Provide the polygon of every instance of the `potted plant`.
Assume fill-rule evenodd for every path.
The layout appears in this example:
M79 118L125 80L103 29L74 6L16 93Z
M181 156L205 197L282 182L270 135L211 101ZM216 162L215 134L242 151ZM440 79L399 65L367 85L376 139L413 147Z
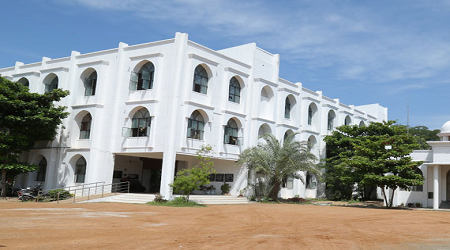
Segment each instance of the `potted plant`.
M221 187L222 195L226 195L229 194L230 189L230 185L229 184L224 182L222 186Z
M215 187L213 185L207 186L201 185L200 188L200 190L204 192L207 195L211 195L215 194Z
M246 188L240 190L239 193L240 193L238 197L243 197L246 190L247 190L247 186Z

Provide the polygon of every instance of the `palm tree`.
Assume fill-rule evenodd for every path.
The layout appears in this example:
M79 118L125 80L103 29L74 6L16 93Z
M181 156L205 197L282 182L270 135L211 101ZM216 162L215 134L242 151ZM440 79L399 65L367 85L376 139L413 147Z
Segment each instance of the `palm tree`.
M288 178L296 178L304 182L304 181L299 172L300 171L308 171L317 175L321 174L314 163L317 158L310 152L306 144L298 141L293 140L296 133L293 133L286 138L283 142L279 141L271 134L264 134L262 137L266 143L260 143L256 146L243 151L238 160L238 164L246 164L247 168L251 171L265 175L266 179L266 185L268 185L269 191L268 197L274 200L277 200L279 191L280 191L282 182Z

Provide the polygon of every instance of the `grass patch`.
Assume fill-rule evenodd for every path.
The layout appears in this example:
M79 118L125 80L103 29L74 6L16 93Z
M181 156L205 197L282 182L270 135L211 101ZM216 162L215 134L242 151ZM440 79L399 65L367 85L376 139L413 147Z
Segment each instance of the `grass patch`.
M188 201L183 197L177 197L173 200L169 201L155 201L146 203L147 205L158 206L178 207L205 207L205 205L196 203L195 201Z

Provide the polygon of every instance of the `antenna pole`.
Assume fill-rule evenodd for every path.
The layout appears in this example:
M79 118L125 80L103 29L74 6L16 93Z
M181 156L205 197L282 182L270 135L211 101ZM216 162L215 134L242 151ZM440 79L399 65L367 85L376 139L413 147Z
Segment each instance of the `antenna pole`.
M407 135L409 135L409 105L407 108Z

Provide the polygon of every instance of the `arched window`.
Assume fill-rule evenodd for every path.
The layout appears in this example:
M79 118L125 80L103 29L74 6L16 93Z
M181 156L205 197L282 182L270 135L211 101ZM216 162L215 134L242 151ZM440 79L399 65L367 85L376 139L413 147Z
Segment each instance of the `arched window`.
M198 65L195 69L194 73L193 90L193 91L204 94L207 94L208 82L208 75L204 67L200 65Z
M313 148L315 147L317 140L316 142L316 138L312 135L308 138L308 143L307 143L308 145L307 146L309 150L315 149Z
M362 121L359 123L359 127L364 127L365 125L364 121Z
M138 137L149 136L150 127L151 123L151 119L149 111L145 108L142 108L137 111L134 115L132 119L131 133L131 137Z
M43 157L39 163L38 165L38 169L36 179L36 181L43 182L45 181L47 165L47 162L45 157Z
M204 136L204 128L205 124L204 119L200 112L196 110L196 111L193 112L188 120L187 134L187 138L189 138L203 140Z
M92 119L91 114L87 113L83 118L81 122L80 130L80 134L79 139L89 139L90 137L91 123Z
M328 114L328 117L327 130L331 131L332 129L333 131L334 125L334 120L336 115L335 115L334 111L330 110Z
M239 81L234 77L232 78L231 79L229 85L229 101L237 103L240 103L240 97L241 87Z
M225 144L238 145L238 135L239 129L237 124L235 120L234 119L230 119L227 124L224 128L224 142Z
M49 92L53 91L53 90L58 88L58 77L55 75L53 79L50 81L46 83L45 84L45 92Z
M26 87L29 87L29 82L27 78L23 77L22 78L18 80L18 84L19 83Z
M85 90L85 96L91 96L95 95L97 79L97 73L98 72L94 71L84 80Z
M316 189L317 183L316 178L308 172L306 174L306 188L309 189Z
M423 185L417 185L415 186L411 186L411 191L422 192L423 192ZM422 171L418 168L416 168L415 173L415 174L419 174L423 176L423 175Z
M153 64L151 62L147 62L142 66L138 72L132 72L131 75L130 85L130 89L135 90L144 90L151 89L153 88L154 74L155 69Z
M291 107L291 103L289 97L286 97L285 102L285 110L284 115L286 119L290 119Z
M347 115L345 119L344 124L344 125L348 126L346 125L351 125L351 120L350 116Z
M85 182L86 168L86 161L84 157L80 157L76 163L75 170L75 183L83 183Z
M309 105L308 110L308 125L312 125L314 120L314 116L316 112L317 108L315 104L313 103Z
M258 138L260 138L265 134L271 134L272 132L270 126L267 124L266 123L262 124L259 128L258 133Z
M288 137L288 136L294 133L291 129L290 129L286 131L283 138L285 141Z

